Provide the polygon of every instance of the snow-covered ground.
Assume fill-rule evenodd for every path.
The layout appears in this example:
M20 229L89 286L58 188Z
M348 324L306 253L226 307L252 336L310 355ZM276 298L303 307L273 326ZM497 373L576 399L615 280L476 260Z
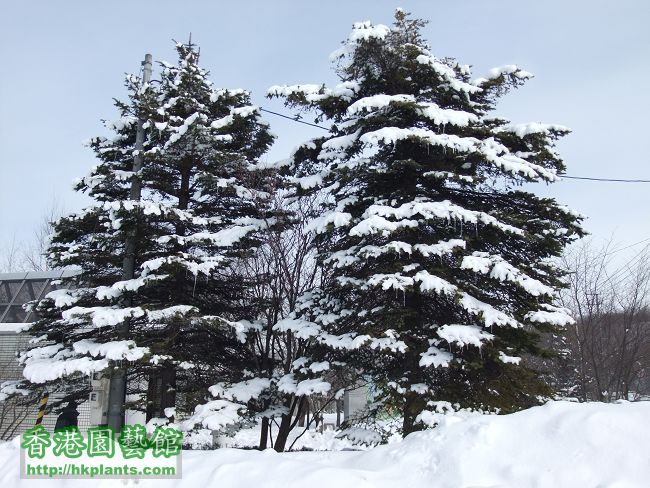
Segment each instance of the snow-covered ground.
M88 486L91 482L97 488L112 486L203 488L293 487L308 488L328 487L491 488L647 488L650 484L650 402L610 404L555 402L508 416L458 415L445 417L438 428L411 435L403 441L361 452L348 451L276 453L270 449L264 452L226 448L213 451L185 451L183 455L183 480L143 480L139 481L109 480L18 480L19 453L17 441L0 445L0 484L7 488L15 486L63 488Z

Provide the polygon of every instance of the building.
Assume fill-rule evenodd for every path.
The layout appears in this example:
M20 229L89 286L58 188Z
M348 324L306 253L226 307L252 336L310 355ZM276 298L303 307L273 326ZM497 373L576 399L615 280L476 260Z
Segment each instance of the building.
M41 299L57 288L60 279L73 276L77 272L64 270L40 272L0 273L0 385L7 381L22 379L22 368L17 359L18 352L28 347L30 336L21 331L36 318L34 313L26 311L23 307L28 302ZM0 439L4 440L12 438L35 425L39 405L38 401L29 403L12 400L0 401ZM92 391L88 400L79 406L79 427L83 429L89 426L105 423L108 388L108 380L96 376L88 380L92 382ZM44 416L43 425L49 430L53 429L57 417L56 413L52 412Z

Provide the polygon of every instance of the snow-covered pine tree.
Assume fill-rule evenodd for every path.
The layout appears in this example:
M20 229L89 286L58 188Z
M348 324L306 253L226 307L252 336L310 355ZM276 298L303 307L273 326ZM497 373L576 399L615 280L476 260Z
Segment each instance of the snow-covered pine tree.
M208 386L220 379L237 380L247 361L241 343L244 337L242 304L248 286L232 264L256 246L256 233L269 222L266 172L256 170L256 162L274 140L245 89L227 90L214 88L206 71L198 66L199 54L194 45L177 44L178 64L162 63L160 83L142 87L137 76L127 76L128 102L115 102L121 119L105 125L114 135L94 138L89 143L100 163L77 184L77 190L88 194L95 202L81 213L61 218L56 224L49 255L51 267L79 267L81 274L64 283L37 306L41 318L29 330L38 340L23 356L25 378L35 384L46 384L50 391L62 391L82 399L88 391L88 373L109 370L127 360L130 390L134 408L146 409L149 417L162 416L167 406L189 411L206 397ZM124 242L128 233L136 233L136 278L123 281ZM144 169L137 175L132 170L137 119L145 120ZM139 178L142 189L141 201L129 200L131 179ZM121 322L128 320L128 336L119 331Z
M449 58L436 58L420 35L425 23L398 9L393 26L356 23L347 41L334 53L341 82L332 89L322 85L273 86L268 96L284 97L288 107L317 111L317 120L331 123L329 135L305 142L292 158L302 192L321 191L330 195L323 215L312 224L322 238L320 264L332 270L329 285L304 297L303 314L294 316L294 333L315 336L325 348L324 356L368 375L375 388L379 405L402 412L404 435L420 428L439 401L508 412L534 403L547 389L520 357L544 353L538 345L538 332L572 322L566 311L554 305L556 290L562 286L562 272L551 263L567 244L582 234L579 215L551 199L536 196L525 183L555 181L566 167L553 149L554 140L570 131L562 126L537 123L514 124L490 115L499 96L533 76L513 65L492 69L487 77L472 80L469 67Z

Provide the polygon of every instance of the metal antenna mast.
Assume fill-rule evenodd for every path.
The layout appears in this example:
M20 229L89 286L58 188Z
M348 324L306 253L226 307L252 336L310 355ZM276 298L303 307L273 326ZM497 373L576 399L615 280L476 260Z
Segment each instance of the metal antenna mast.
M107 418L107 423L115 432L119 432L124 424L126 392L126 368L123 364L114 368L110 382ZM145 133L144 125L145 121L141 117L137 124L133 170L134 175L131 181L130 196L130 201L139 201L141 197L141 187L140 172L142 168L143 160ZM127 236L125 243L125 254L123 262L123 280L130 280L134 278L136 245L136 233L134 228ZM146 86L151 80L152 68L152 54L146 54L144 59L142 85ZM126 339L129 331L129 321L127 318L120 326L119 331L120 335ZM131 306L130 299L125 301L124 306Z

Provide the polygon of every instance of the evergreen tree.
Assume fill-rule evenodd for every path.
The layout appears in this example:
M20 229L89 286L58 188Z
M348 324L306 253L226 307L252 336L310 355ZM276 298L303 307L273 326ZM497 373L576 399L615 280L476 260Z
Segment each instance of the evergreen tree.
M368 375L375 387L379 406L402 412L404 435L420 428L441 400L465 407L486 408L507 412L536 403L548 390L521 357L545 353L538 343L539 333L572 322L565 310L554 306L556 290L563 285L562 272L551 263L569 242L581 235L580 216L550 198L536 196L525 183L556 181L566 167L553 149L554 140L570 131L562 126L535 123L514 124L491 115L498 98L533 75L511 65L491 70L486 78L472 80L469 68L450 58L436 58L420 35L425 23L398 9L393 27L356 23L350 36L334 54L341 82L332 89L322 85L274 86L268 95L285 98L287 106L318 112L316 120L332 123L328 135L304 143L292 158L299 192L320 191L326 195L325 213L311 224L321 236L319 263L333 273L328 285L303 298L303 314L294 314L293 332L314 338L323 346L321 357Z
M246 350L242 347L244 304L249 283L237 272L236 261L254 250L257 233L269 223L267 173L255 169L259 158L274 140L245 90L216 89L208 79L208 72L198 66L199 54L194 45L177 44L178 64L161 63L161 79L144 87L136 76L127 76L128 102L115 102L121 119L106 125L114 136L93 138L89 143L100 163L75 188L89 195L95 202L81 213L61 218L56 224L49 255L51 267L79 267L81 274L64 283L37 306L40 318L28 332L38 338L33 348L23 354L24 376L34 384L46 384L51 391L63 391L69 396L84 397L88 390L87 373L112 370L126 360L131 397L131 407L146 410L149 418L164 416L167 406L190 412L205 397L208 386L220 379L238 379L247 363ZM124 281L122 272L126 238L136 236L135 277ZM133 173L137 120L143 121L146 132L142 171ZM131 181L140 180L142 199L130 200ZM122 322L128 321L128 334L122 333Z

